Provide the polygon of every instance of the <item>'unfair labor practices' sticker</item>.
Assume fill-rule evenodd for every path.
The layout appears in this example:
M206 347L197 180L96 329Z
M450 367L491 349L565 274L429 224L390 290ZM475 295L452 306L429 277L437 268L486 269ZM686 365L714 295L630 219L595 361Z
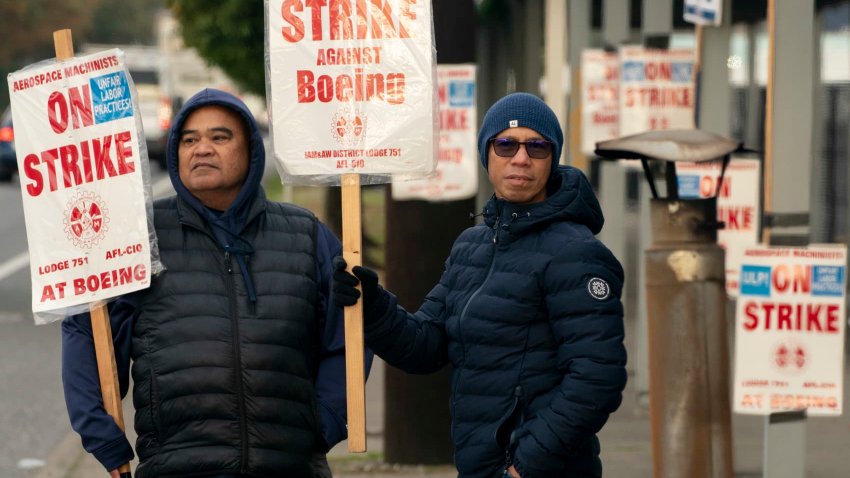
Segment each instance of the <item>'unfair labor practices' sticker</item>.
M844 290L844 267L840 266L813 266L812 293L813 296L835 296L840 297Z
M95 122L99 124L114 120L133 116L133 106L128 83L124 71L113 73L90 79Z

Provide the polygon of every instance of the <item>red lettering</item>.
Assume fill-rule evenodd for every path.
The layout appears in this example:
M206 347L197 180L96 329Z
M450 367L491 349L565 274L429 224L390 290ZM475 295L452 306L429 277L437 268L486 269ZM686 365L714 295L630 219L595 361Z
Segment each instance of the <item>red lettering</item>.
M73 280L74 289L75 291L75 295L80 295L86 292L85 280L82 278L77 278Z
M139 282L145 280L147 272L145 266L142 264L137 264L133 269L133 276L134 280L139 281Z
M363 69L358 67L354 71L354 77L347 75L341 75L336 78L326 75L315 76L311 70L300 70L296 72L298 103L310 103L318 100L326 103L331 101L335 98L341 101L369 101L375 99L392 104L404 104L405 82L405 76L401 73L388 73L385 78L383 74L377 73L364 75Z
M323 27L323 13L327 10L330 40L372 39L393 38L411 38L411 23L416 21L417 15L411 7L419 0L400 0L393 2L386 0L355 0L353 7L351 0L284 0L281 9L281 15L286 25L282 29L281 34L286 42L299 42L305 37L305 22L297 13L303 13L305 7L310 9L311 39L315 41L321 41L325 39ZM394 3L399 7L397 12L392 11Z
M331 0L329 8L330 32L330 40L348 40L353 38L354 36L351 20L352 13L350 0Z
M839 333L838 324L838 315L839 309L838 305L834 304L828 304L826 314L826 331L830 333Z
M63 174L63 182L65 187L68 188L82 183L82 178L78 163L78 151L76 145L66 145L59 148L59 153Z
M322 23L321 8L326 5L326 0L306 0L305 6L311 9L311 15L312 39L315 41L321 41L323 38Z
M326 75L322 75L318 77L317 84L316 88L319 101L327 103L330 102L333 97L333 91L332 80L330 76Z
M312 85L314 78L312 71L306 70L299 70L297 73L297 87L298 103L310 103L315 101L315 90Z
M111 159L110 150L112 140L112 136L105 136L101 141L97 139L92 139L92 146L94 154L94 162L97 179L103 179L106 177L104 173L106 172L110 177L115 177L117 173Z
M41 162L47 166L49 187L50 191L56 191L57 187L56 172L55 162L58 158L57 149L50 149L52 150L47 150L41 153Z
M776 330L803 331L817 333L839 333L839 306L835 304L800 304L764 302L766 303L749 302L744 305L744 317L742 323L744 330L753 331L758 329L771 330L772 325Z
M758 306L755 302L749 302L744 306L745 318L743 323L743 327L747 330L751 331L756 329L758 325L759 321L758 317L756 314Z
M774 304L770 303L763 303L762 308L764 312L764 330L770 330L771 315L774 309Z
M25 176L34 182L29 183L26 187L28 194L34 197L40 195L43 190L44 183L43 182L43 178L40 172L36 167L39 164L40 160L38 156L34 154L28 154L25 158L23 162Z
M68 123L68 109L64 95L61 92L57 91L50 94L48 101L48 117L50 125L54 132L58 133L62 133L67 129Z
M133 172L135 171L135 164L131 161L127 161L127 159L132 157L132 150L127 143L131 142L131 136L129 131L124 131L115 135L115 143L117 155L118 173L121 175Z
M71 106L71 112L74 129L93 125L93 118L91 106L91 98L89 84L82 85L82 95L77 87L73 87L69 89L69 94Z
M802 292L803 293L809 293L811 286L811 266L805 265L795 265L793 271L794 271L793 280L793 291L796 293Z
M300 0L284 0L280 10L284 21L290 25L282 27L282 35L285 41L293 43L303 39L305 31L305 27L303 21L293 12L303 12L303 6Z
M719 192L720 197L726 198L730 197L731 191L731 177L725 176L723 179L720 189L720 194Z
M44 177L46 174L49 191L55 191L61 187L68 188L103 179L135 172L135 163L132 159L134 152L131 144L131 135L128 130L90 141L82 141L79 145L71 144L63 145L56 149L42 151L39 155L29 154L25 156L22 165L23 176L30 180L26 185L27 194L37 196L44 192L45 181ZM61 174L62 182L57 181ZM113 161L113 144L115 157Z
M53 287L50 285L45 285L41 296L40 302L44 302L49 300L51 301L56 299L55 295L53 291Z
M783 304L778 305L777 329L780 330L786 329L787 330L791 330L792 326L791 322L792 308L790 304Z

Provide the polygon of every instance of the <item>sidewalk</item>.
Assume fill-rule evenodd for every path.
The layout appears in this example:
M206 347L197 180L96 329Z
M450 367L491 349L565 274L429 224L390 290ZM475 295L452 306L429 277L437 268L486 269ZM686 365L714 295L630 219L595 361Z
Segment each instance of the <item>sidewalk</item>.
M388 465L381 462L383 447L383 363L376 359L366 390L367 416L367 454L348 454L346 442L342 442L328 454L335 478L455 478L457 473L452 466L406 466ZM611 418L600 434L605 478L652 478L651 437L649 417L636 403L636 395L632 385L636 382L632 377L626 390L622 406ZM809 418L806 423L806 478L837 478L850 477L850 418L846 409L844 416L832 418ZM764 417L733 415L733 441L736 478L762 478ZM89 455L82 451L78 437L71 432L50 456L45 467L32 473L33 478L94 478L107 476L102 467ZM845 405L850 394L850 367L845 367ZM125 421L132 423L132 409L125 402ZM130 432L132 442L136 437Z

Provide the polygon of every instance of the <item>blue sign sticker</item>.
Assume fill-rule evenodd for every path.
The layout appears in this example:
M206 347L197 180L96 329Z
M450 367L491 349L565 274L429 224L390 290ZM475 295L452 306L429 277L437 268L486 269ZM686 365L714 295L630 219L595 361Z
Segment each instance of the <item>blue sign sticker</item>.
M95 121L98 124L133 116L133 103L127 79L123 71L121 71L89 79L92 93L93 109Z
M845 266L813 266L812 273L812 279L811 294L814 296L841 296L844 290L844 284Z
M768 266L743 265L740 277L740 293L744 295L764 296L769 298L771 289L771 268Z
M472 107L474 103L475 93L475 85L474 81L464 80L456 80L449 83L449 106L454 107Z
M700 183L701 175L678 175L678 193L680 198L685 199L689 199L700 198Z
M688 83L692 81L693 62L671 62L671 76L673 82L682 83Z
M640 61L627 61L622 64L622 72L621 77L623 81L644 81L645 79L644 62Z

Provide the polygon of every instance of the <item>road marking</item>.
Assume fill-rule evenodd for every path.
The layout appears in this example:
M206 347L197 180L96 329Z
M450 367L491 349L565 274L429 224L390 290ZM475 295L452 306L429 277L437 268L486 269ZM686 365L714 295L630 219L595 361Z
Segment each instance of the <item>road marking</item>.
M9 324L15 324L23 322L24 318L23 314L18 312L2 311L4 312L0 312L0 325Z
M19 461L17 465L18 469L26 470L30 470L44 467L46 463L45 461L40 459L34 458L24 458Z
M0 266L0 280L2 280L18 271L20 269L29 265L29 253L26 251L3 263Z

